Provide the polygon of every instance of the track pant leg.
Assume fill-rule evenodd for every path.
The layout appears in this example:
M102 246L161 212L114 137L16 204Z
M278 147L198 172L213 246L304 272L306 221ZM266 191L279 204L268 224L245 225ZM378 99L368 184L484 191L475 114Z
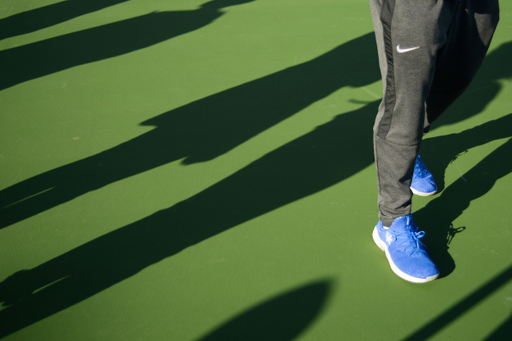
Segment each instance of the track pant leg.
M370 0L384 88L384 96L377 115L374 127L374 140L375 158L379 191L379 217L385 226L389 226L396 217L410 214L412 193L409 188L415 163L424 129L444 111L467 86L481 64L496 25L498 7L497 0L465 0L458 2L451 0ZM461 60L463 65L455 67Z

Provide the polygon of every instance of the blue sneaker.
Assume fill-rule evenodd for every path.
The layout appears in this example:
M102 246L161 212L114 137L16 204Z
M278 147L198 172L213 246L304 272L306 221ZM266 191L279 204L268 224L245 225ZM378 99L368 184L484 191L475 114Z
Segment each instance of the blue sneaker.
M384 251L392 269L399 277L408 281L416 283L424 283L434 280L439 276L439 272L436 266L429 257L426 247L419 241L426 233L422 231L418 232L418 228L413 223L412 215L396 218L388 229L379 221L373 232L373 238L376 244Z
M410 187L411 190L414 194L422 196L427 196L434 195L437 191L437 186L434 180L433 176L428 170L425 165L422 161L419 155L418 155L415 166L411 184Z

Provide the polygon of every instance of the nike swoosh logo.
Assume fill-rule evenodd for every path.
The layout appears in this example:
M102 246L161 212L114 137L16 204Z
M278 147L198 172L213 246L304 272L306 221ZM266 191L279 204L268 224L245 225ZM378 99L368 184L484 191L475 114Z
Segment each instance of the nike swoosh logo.
M420 48L420 46L410 48L406 48L404 49L400 48L400 45L398 45L397 48L397 52L400 53L404 53L412 51Z

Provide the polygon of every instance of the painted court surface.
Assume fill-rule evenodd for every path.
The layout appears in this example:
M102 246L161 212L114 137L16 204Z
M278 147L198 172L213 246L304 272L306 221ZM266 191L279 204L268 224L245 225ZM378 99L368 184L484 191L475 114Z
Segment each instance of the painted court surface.
M437 123L421 145L422 157L438 181L441 192L430 198L413 198L414 221L426 233L425 242L441 271L441 279L422 285L408 283L395 276L371 236L377 215L371 128L382 91L367 0L139 0L0 0L0 335L5 340L170 340L174 341L255 340L508 340L512 332L512 140L512 2L502 1L501 20L488 56L472 85Z

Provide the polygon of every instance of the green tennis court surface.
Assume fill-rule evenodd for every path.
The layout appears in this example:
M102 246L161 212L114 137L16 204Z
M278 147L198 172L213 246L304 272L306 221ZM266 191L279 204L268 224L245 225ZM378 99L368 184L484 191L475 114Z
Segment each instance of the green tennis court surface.
M170 340L174 341L257 340L509 340L512 332L512 173L512 3L501 1L501 20L486 61L470 88L435 125L422 145L422 156L443 191L430 198L413 198L414 220L427 234L424 240L441 271L441 279L422 285L411 284L395 276L371 236L377 215L371 127L382 92L368 3L364 0L216 0L209 2L197 0L0 0L0 303L0 338L7 340Z

